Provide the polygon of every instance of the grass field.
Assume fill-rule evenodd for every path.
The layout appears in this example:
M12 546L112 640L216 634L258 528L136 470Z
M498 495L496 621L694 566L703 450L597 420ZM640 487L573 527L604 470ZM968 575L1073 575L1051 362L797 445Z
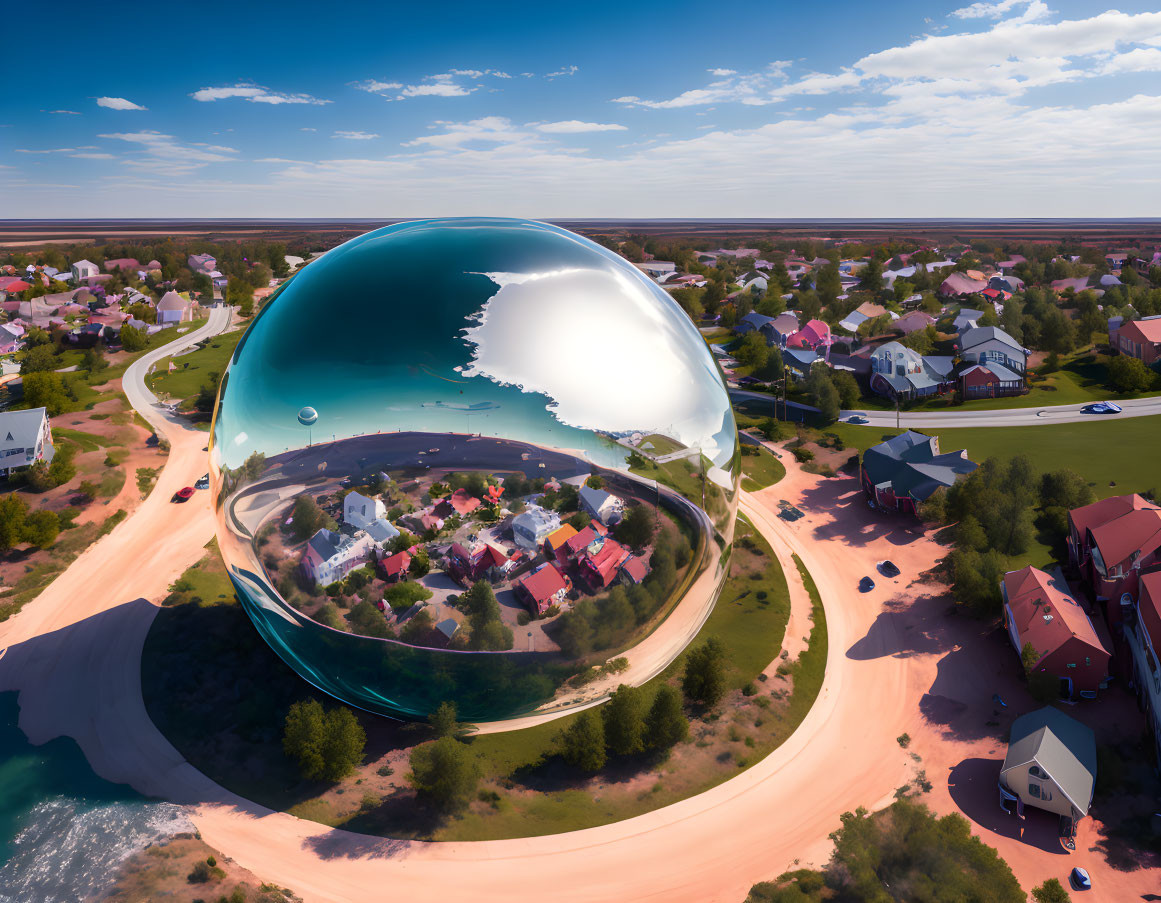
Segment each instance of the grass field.
M211 374L216 373L220 376L224 372L236 346L244 334L243 329L213 337L194 351L172 358L164 359L157 364L154 375L149 379L150 388L160 397L164 395L173 400L185 401L196 395L202 386L211 383ZM166 371L171 359L177 368L172 372Z
M772 485L782 479L785 475L786 471L781 461L765 448L760 448L758 455L743 455L741 459L743 473L742 488L746 491L752 492Z

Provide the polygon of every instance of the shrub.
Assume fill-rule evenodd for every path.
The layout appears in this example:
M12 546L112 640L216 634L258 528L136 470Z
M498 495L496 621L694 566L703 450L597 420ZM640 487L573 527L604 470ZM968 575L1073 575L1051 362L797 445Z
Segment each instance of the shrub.
M802 446L798 446L793 449L792 452L794 456L799 463L804 463L813 461L815 456L813 451Z

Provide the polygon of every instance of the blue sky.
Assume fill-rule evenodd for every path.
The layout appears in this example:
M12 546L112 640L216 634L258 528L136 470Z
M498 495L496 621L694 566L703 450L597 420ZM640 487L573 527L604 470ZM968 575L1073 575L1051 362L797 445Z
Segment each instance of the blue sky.
M727 2L711 3L282 3L260 11L247 4L202 3L196 9L128 4L55 6L51 20L24 3L5 19L8 34L44 35L41 50L6 70L0 117L0 217L399 217L488 214L539 217L1157 216L1161 208L1161 6L1133 3L991 0L973 3Z

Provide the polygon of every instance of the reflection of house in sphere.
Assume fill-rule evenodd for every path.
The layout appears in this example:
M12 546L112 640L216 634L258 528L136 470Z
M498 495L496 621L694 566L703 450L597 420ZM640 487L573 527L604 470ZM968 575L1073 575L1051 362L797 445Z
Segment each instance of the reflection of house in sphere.
M562 684L577 673L647 642L657 671L676 656L708 614L724 579L735 508L738 462L735 425L720 374L696 328L666 293L622 258L568 231L535 222L480 219L413 222L377 230L336 248L300 271L271 297L239 345L223 380L212 438L219 544L243 605L263 637L304 679L350 704L388 715L421 718L448 699L466 721L501 719L573 702Z

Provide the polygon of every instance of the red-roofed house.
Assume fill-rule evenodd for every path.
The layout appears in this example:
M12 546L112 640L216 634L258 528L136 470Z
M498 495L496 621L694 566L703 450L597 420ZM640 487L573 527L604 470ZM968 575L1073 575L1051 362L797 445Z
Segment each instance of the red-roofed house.
M504 579L513 569L522 557L520 553L510 555L492 544L480 543L470 549L457 542L450 547L448 554L448 572L453 578L465 583L483 579L495 582Z
M988 283L980 279L974 279L962 273L952 272L939 287L939 294L952 297L961 297L981 292L988 287Z
M1161 761L1161 650L1161 572L1156 571L1140 577L1138 595L1133 606L1125 614L1124 632L1125 644L1128 649L1129 675L1140 705L1151 725L1153 740L1156 746L1155 761Z
M1161 315L1123 323L1119 328L1116 335L1116 347L1119 352L1141 360L1149 366L1161 358Z
M570 588L569 580L553 563L547 563L517 581L514 588L517 595L525 600L534 614L543 614L549 607L563 603Z
M1103 644L1086 612L1061 584L1042 570L1030 566L1007 573L1000 584L1004 603L1004 623L1014 647L1019 655L1027 643L1038 653L1033 669L1038 672L1046 672L1059 680L1061 697L1067 699L1078 697L1093 698L1107 679L1110 654Z
M1097 599L1105 602L1109 623L1114 626L1120 622L1120 599L1124 592L1136 597L1140 575L1161 568L1161 508L1138 495L1134 494L1108 498L1070 511L1068 545L1070 559L1090 585Z
M0 292L6 296L20 293L27 290L31 287L29 283L16 277L0 277Z
M830 345L832 340L829 325L822 321L813 318L807 324L787 338L786 345L791 348L807 348L815 350L822 346Z
M378 564L378 570L385 581L393 582L406 577L412 557L408 551L404 550L391 555L381 560Z
M587 548L599 538L591 526L587 526L569 538L557 548L557 563L563 567L569 562L577 559Z
M631 552L615 540L605 539L599 547L586 552L579 560L578 564L582 575L594 590L604 589L611 585L617 577L622 566L632 556Z
M443 518L449 517L453 513L463 516L470 514L481 505L480 499L473 497L464 488L456 490L437 504L434 509L434 513Z
M632 555L621 565L621 578L622 582L628 585L640 585L648 574L648 569L644 560L638 556Z

